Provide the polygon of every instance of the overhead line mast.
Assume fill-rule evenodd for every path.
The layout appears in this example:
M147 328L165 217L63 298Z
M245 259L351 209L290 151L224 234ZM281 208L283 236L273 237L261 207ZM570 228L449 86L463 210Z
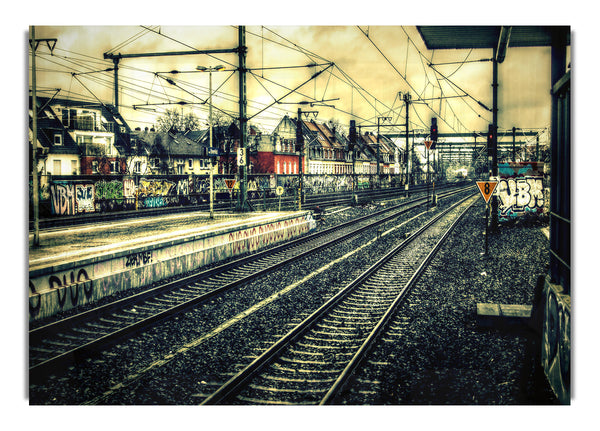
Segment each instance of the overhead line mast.
M103 55L104 59L112 59L114 64L114 91L115 107L118 113L119 108L118 87L118 65L120 60L126 58L133 58L206 54L237 53L239 62L239 100L240 146L248 158L246 150L247 144L247 104L246 81L246 56L247 48L245 42L245 26L238 26L238 47L227 49L195 50L185 51L161 52L129 54L119 54L105 53ZM238 211L245 211L248 209L247 198L247 175L246 166L240 166L240 193L238 201Z

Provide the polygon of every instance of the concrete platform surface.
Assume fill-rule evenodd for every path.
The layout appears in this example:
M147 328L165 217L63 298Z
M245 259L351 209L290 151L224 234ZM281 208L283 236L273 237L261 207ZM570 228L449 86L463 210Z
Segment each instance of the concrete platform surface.
M29 233L29 267L30 271L55 264L76 261L94 256L136 247L157 242L194 234L215 232L233 227L249 225L276 220L284 215L294 214L289 212L214 214L214 218L210 220L209 213L203 212L188 213L101 223L97 224L59 228L40 232L40 246L33 248L33 233Z
M166 279L182 276L219 261L259 250L265 247L293 239L314 229L315 223L309 211L298 211L217 215L211 220L209 214L199 212L121 221L41 231L39 247L32 247L32 235L30 235L29 260L29 301L30 321L52 316L58 312L96 301L107 296L134 288L148 286Z

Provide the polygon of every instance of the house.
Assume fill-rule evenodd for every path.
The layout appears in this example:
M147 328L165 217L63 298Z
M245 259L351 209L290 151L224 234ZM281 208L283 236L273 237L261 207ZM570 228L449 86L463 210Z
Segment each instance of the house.
M126 160L120 153L120 148L129 146L130 128L113 106L94 102L57 98L38 97L39 116L52 120L54 146L61 148L62 142L69 143L72 139L79 148L78 163L73 156L58 159L56 155L51 160L52 168L46 166L48 172L58 176L57 170L59 165L56 160L60 160L60 175L71 174L77 169L77 174L120 174L126 171ZM58 121L62 126L62 133L57 133Z
M296 174L300 173L299 162L300 153L296 150L296 133L297 125L296 120L292 119L286 114L272 132L270 139L268 141L263 138L263 144L261 155L267 170L263 173L288 174ZM304 145L303 167L302 172L309 173L307 169L309 156L308 151L310 139L305 125L303 125Z
M207 146L191 138L202 139L202 135L193 134L189 137L182 133L176 132L159 132L145 130L144 132L135 134L135 138L138 146L137 154L129 156L134 160L139 161L143 166L143 157L147 158L146 169L142 173L155 175L162 174L188 175L193 174L209 174L211 166ZM139 148L144 149L141 155Z
M388 174L393 173L391 166L395 164L395 160L398 156L397 149L391 140L381 135L377 139L377 135L371 132L366 132L365 134L361 134L359 139L369 151L371 161L368 168L365 166L369 173L374 174Z
M219 125L213 127L213 138L212 147L218 149L219 155L214 166L213 174L222 174L229 175L237 173L237 150L239 146L240 135L240 131L236 124L232 122L230 125ZM204 164L206 173L209 173L208 166L210 162L210 157L207 150L210 146L210 140L209 129L202 131L191 131L186 133L186 136L196 141L205 148Z
M38 171L43 175L47 174L56 175L76 175L80 173L80 158L81 152L79 147L63 125L61 120L49 104L49 99L41 97L36 98L37 104L37 145ZM33 110L29 109L29 139L30 155L32 150L33 130ZM29 101L29 106L32 107L32 99L30 96Z

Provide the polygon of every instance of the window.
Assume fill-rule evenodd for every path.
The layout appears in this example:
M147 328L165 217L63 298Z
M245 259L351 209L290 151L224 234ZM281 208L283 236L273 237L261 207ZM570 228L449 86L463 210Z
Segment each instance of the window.
M178 164L177 167L177 173L179 174L183 174L183 166L185 165L181 164Z
M92 144L93 142L92 136L86 135L78 135L76 136L77 144Z
M111 161L111 173L119 173L119 161Z
M77 175L78 174L77 169L77 161L75 160L71 160L71 171L73 175Z
M58 133L54 135L54 145L62 145L62 134Z
M188 167L189 169L193 169L193 159L189 159L188 162Z
M61 175L61 160L54 160L53 163L53 175Z
M141 174L141 161L136 161L134 164L134 172L139 174L140 172Z
M92 161L92 173L98 173L98 161Z

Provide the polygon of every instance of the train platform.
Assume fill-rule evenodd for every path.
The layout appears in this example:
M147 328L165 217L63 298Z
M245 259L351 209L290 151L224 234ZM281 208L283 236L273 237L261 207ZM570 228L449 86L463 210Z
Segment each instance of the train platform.
M207 212L197 212L139 219L134 219L40 231L40 245L33 248L33 234L29 234L29 277L30 321L51 316L61 311L125 290L151 284L166 279L188 273L215 262L256 250L281 241L292 239L313 229L315 224L310 211L285 212L237 213L231 214L215 213L212 220Z

